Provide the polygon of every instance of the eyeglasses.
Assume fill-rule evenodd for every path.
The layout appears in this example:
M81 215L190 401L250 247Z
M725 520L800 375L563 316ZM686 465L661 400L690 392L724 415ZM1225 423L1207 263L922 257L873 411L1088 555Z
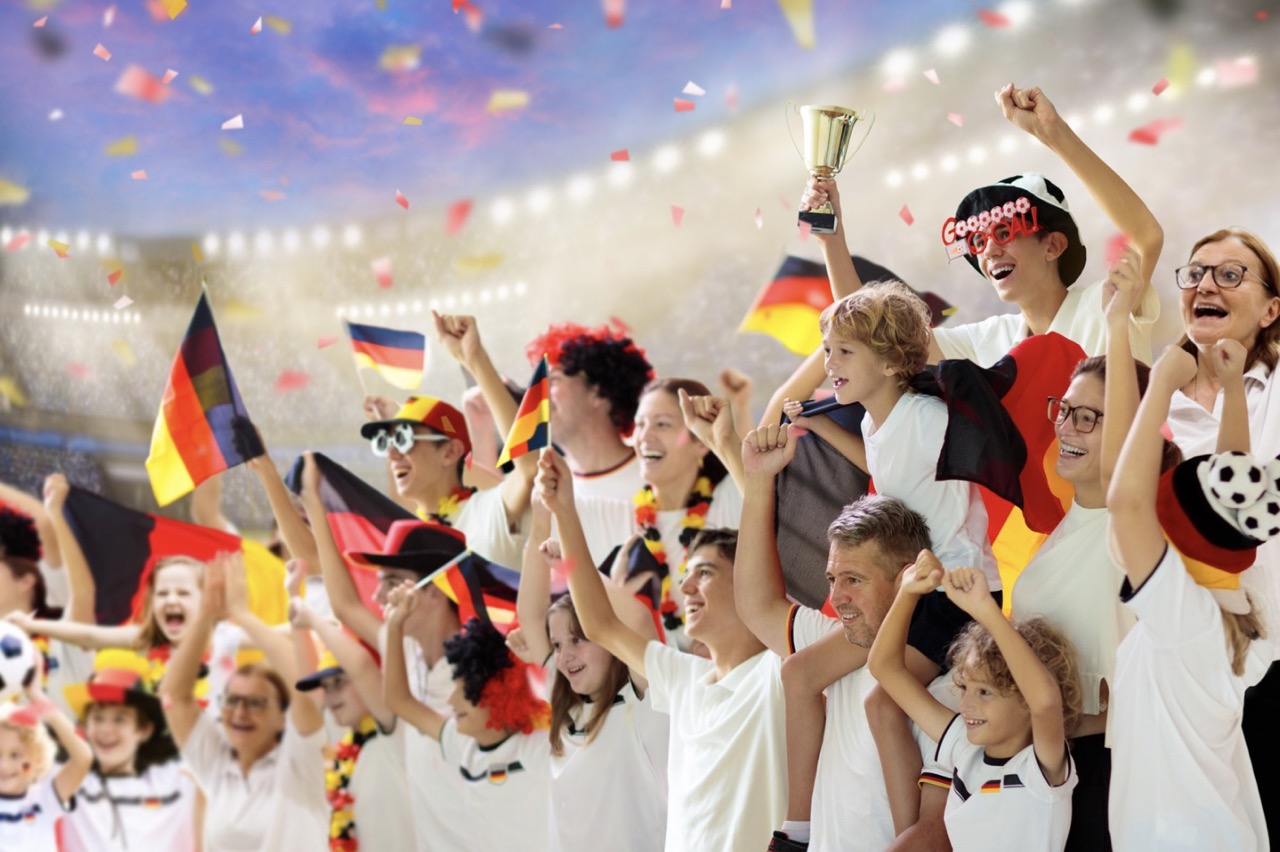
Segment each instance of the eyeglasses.
M984 252L989 241L1002 246L1011 242L1017 235L1011 225L1005 222L995 224L989 231L977 231L970 233L967 239L971 253L976 256Z
M1102 412L1092 408L1081 406L1072 406L1063 400L1049 396L1048 401L1048 419L1056 425L1061 426L1070 418L1073 426L1078 433L1087 434L1093 432L1099 420L1104 416Z
M1175 269L1175 278L1178 288L1185 290L1195 289L1201 284L1206 274L1210 275L1217 286L1223 289L1234 289L1242 284L1249 269L1238 262L1231 261L1213 265L1191 264ZM1259 278L1260 283L1271 292L1276 292L1271 285Z
M416 434L412 424L403 422L394 424L388 428L380 428L370 439L371 449L376 456L386 457L393 446L402 455L407 454L412 450L415 442L445 442L450 440L447 436L433 433Z
M239 707L243 707L247 712L256 714L265 711L270 703L268 698L260 696L249 696L230 693L224 693L220 699L220 706L224 711L233 712Z

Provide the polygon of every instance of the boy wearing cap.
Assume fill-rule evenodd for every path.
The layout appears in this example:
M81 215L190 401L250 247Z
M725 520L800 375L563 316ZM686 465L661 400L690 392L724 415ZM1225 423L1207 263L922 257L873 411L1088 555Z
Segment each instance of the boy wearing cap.
M962 200L955 215L944 226L942 239L949 259L962 257L992 283L1000 300L1018 307L1018 312L934 330L929 361L963 357L989 367L1026 336L1056 331L1081 345L1088 356L1105 352L1106 329L1101 290L1103 280L1082 287L1075 282L1085 266L1086 252L1062 191L1042 175L1027 172L972 191ZM1082 181L1114 225L1142 255L1143 280L1149 282L1164 242L1161 226L1135 192L1078 137L1039 88L1016 89L1011 82L994 95L1006 118L1053 150ZM846 249L842 224L833 235L819 236L836 299L861 287ZM1159 313L1158 297L1148 284L1131 319L1134 356L1150 363L1150 331ZM800 206L813 208L828 200L839 208L833 181L811 181Z
M160 701L146 684L151 663L131 650L109 649L98 652L89 681L64 687L65 698L80 723L94 758L92 768L76 796L76 807L63 818L62 847L66 852L124 852L128 850L169 850L187 852L196 848L195 816L196 784L179 761L177 749L168 732Z

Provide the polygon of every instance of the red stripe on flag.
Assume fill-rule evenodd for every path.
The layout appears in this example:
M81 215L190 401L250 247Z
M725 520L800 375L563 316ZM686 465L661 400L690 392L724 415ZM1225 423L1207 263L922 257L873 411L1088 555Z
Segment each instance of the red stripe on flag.
M340 549L362 552L383 552L386 535L373 522L357 514L344 512L331 512L326 515L334 540L340 544ZM377 572L353 566L347 562L348 571L356 586L361 602L373 613L382 619L381 607L373 599L379 584Z
M763 289L752 307L753 311L758 309L780 305L806 305L820 312L833 302L829 281L825 278L795 277L787 277L774 280Z
M227 469L228 465L222 454L182 358L177 358L173 365L161 410L172 442L177 449L192 481L198 483Z
M404 349L389 347L362 341L352 340L353 352L365 354L377 364L405 369L422 369L424 365L424 350L418 349Z

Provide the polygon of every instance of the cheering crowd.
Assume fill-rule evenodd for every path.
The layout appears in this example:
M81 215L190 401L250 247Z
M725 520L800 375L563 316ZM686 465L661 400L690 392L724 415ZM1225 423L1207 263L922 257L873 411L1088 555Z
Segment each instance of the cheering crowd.
M63 515L70 484L51 470L41 501L0 483L0 611L43 652L43 669L0 714L0 850L700 850L1265 850L1280 831L1280 790L1264 763L1280 702L1272 617L1280 605L1280 397L1272 384L1280 348L1280 267L1266 243L1246 229L1222 228L1183 248L1175 289L1151 283L1164 240L1160 223L1129 186L1081 141L1038 88L996 92L1004 116L1056 153L1128 242L1105 276L1083 279L1087 253L1061 189L1043 175L1025 173L970 191L941 231L950 256L965 259L1014 311L974 323L936 328L921 297L897 281L861 281L850 258L837 184L811 178L800 207L833 203L839 224L821 242L835 302L821 314L822 344L775 393L751 429L748 381L730 371L718 396L696 379L655 377L643 350L620 329L557 326L528 343L531 362L548 355L551 447L494 465L518 408L470 316L435 316L437 339L474 379L483 405L369 396L361 435L387 464L386 492L417 517L393 522L379 547L347 540L333 525L319 459L307 453L292 492L265 452L248 462L270 501L287 570L288 624L270 624L241 554L159 559L136 592L136 623L95 624L93 562ZM796 460L822 446L837 461L822 564L788 564L780 536L797 489ZM512 620L471 586L476 617L442 576L472 554L519 572ZM1150 337L1163 294L1180 308L1186 335L1152 363ZM792 578L824 570L830 596L819 608L799 603Z

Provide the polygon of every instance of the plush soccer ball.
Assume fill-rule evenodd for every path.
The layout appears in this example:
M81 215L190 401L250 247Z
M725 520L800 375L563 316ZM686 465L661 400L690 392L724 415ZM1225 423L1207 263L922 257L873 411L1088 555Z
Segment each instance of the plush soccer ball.
M1207 479L1212 496L1224 507L1230 509L1242 509L1255 503L1262 496L1270 482L1267 472L1250 454L1241 452L1229 452L1214 456L1211 461Z
M20 629L14 625L0 620L0 702L9 700L22 694L23 689L35 675L36 653L34 646L28 636Z
M1260 541L1266 541L1280 534L1280 497L1271 492L1250 506L1239 511L1237 517L1237 525L1247 535Z

